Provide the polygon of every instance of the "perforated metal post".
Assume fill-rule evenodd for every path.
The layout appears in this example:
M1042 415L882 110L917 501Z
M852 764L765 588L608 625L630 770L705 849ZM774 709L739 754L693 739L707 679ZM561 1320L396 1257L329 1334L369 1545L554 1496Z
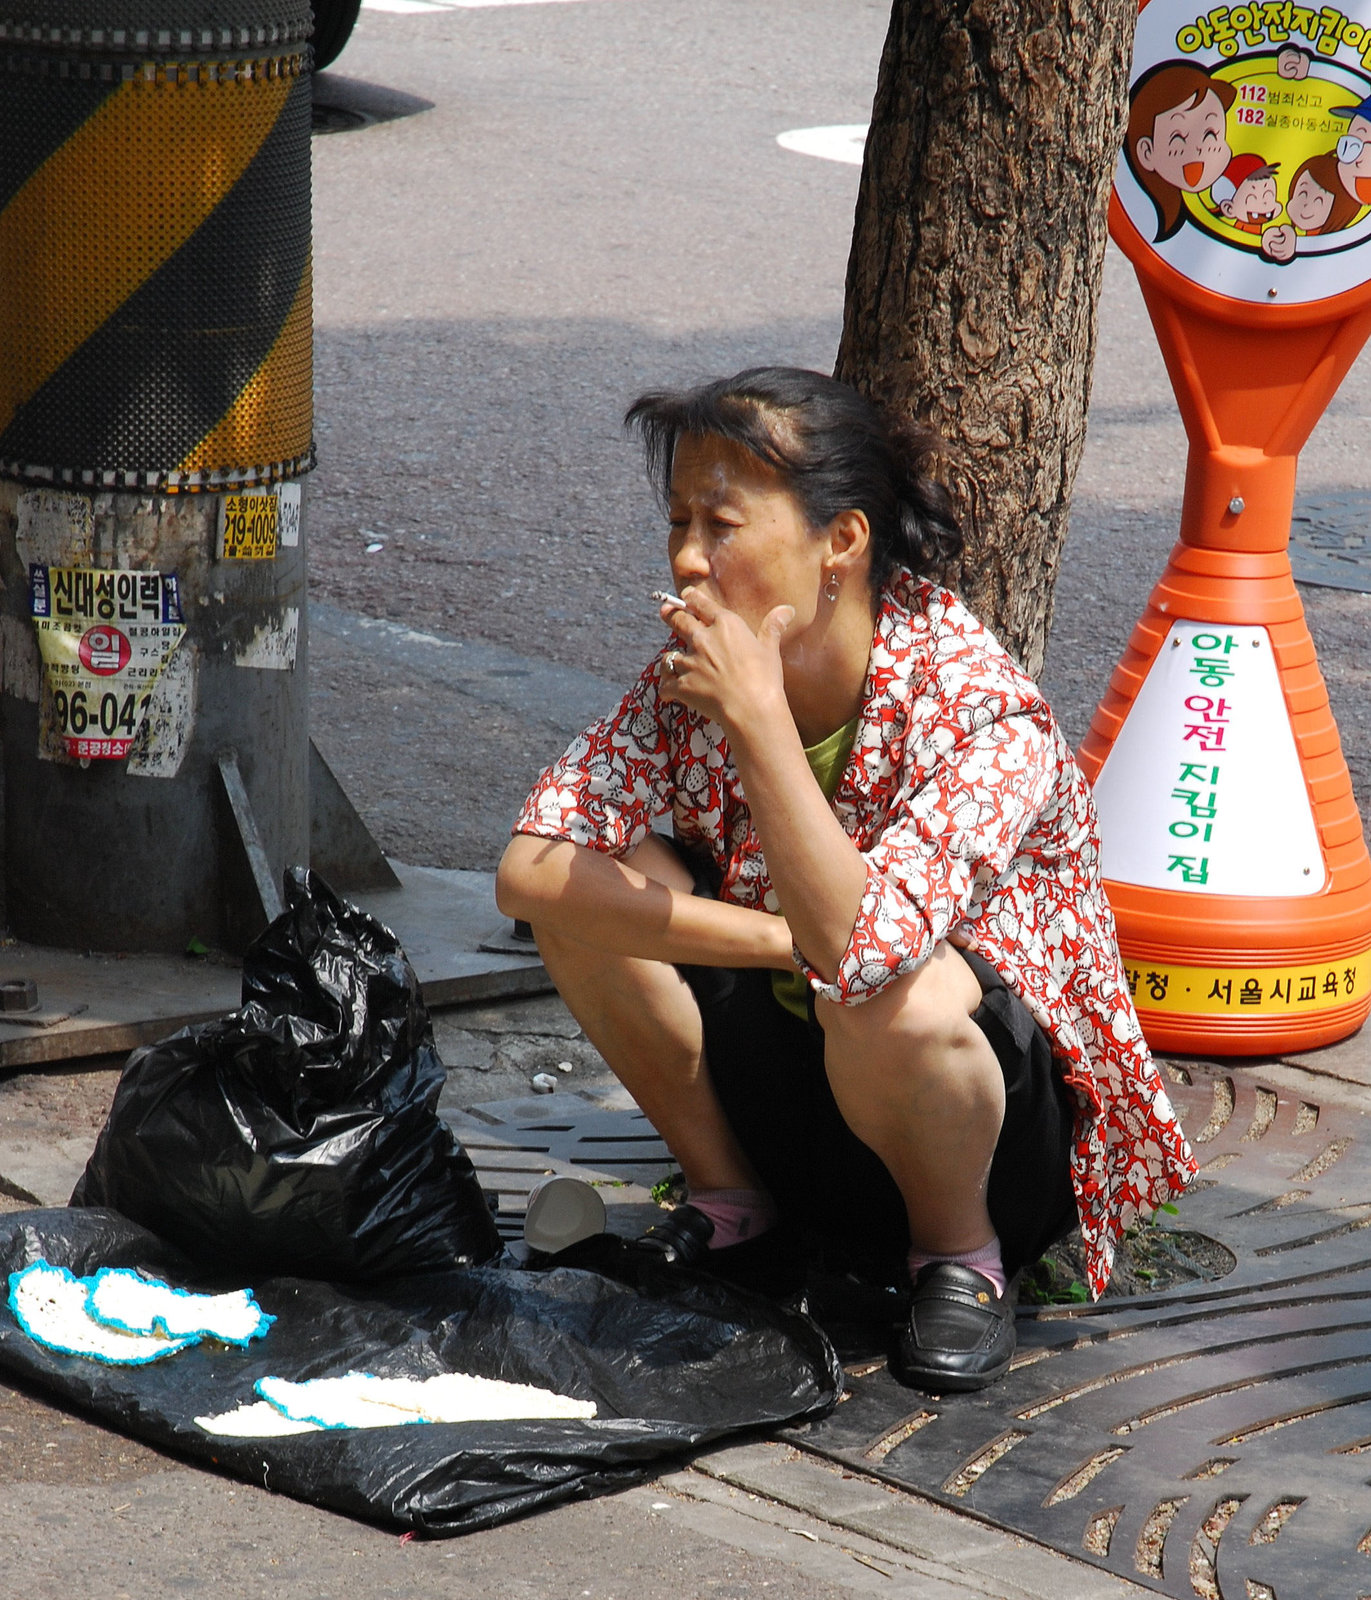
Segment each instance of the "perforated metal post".
M309 856L309 790L305 682L305 548L299 477L312 463L309 157L311 15L307 0L26 0L21 15L0 9L0 596L5 921L20 938L70 947L179 950L191 939L233 947L251 935L266 914L258 882Z

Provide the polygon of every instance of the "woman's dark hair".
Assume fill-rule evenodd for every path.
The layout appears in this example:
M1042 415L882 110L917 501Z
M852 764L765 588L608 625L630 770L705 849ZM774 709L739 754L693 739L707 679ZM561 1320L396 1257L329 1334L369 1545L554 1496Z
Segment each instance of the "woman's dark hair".
M948 490L925 472L931 461L947 448L932 430L892 419L852 387L819 372L783 367L753 368L691 389L647 393L635 400L626 413L625 426L642 438L649 477L663 505L668 501L676 445L681 436L723 438L741 447L774 469L797 500L812 529L821 529L844 510L862 510L870 524L872 537L871 583L878 591L897 564L923 576L942 576L962 554L963 537Z

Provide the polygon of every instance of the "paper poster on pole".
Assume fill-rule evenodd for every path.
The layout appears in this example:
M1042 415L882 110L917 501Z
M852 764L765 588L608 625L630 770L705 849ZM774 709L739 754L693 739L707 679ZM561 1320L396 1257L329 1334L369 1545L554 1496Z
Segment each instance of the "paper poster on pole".
M273 560L281 550L298 547L301 517L301 485L297 482L289 482L273 487L262 487L229 492L220 497L217 521L218 530L217 553L222 560Z
M80 760L126 758L144 720L154 687L185 632L176 575L139 571L58 567L33 564L29 568L31 614L36 628L45 681L44 708L67 756Z

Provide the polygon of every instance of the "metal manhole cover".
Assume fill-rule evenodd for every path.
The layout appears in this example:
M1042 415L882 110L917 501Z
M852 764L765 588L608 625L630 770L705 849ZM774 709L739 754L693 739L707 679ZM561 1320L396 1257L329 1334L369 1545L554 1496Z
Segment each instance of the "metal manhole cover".
M1295 580L1302 583L1371 593L1371 496L1363 491L1351 490L1339 493L1331 492L1298 501L1292 520L1289 551Z
M1371 1595L1371 1132L1363 1113L1302 1099L1233 1071L1196 1068L1172 1089L1201 1159L1201 1172L1174 1225L1220 1240L1235 1256L1235 1270L1218 1282L1096 1305L1024 1309L1019 1316L1019 1355L1007 1381L983 1395L929 1398L896 1384L877 1362L849 1369L849 1396L827 1420L785 1434L798 1446L925 1494L1168 1595L1208 1600L1347 1600ZM646 1118L570 1094L479 1106L450 1119L500 1206L501 1232L517 1237L528 1188L547 1172L572 1172L617 1187L616 1198L634 1205L672 1162Z
M1174 1091L1202 1159L1201 1181L1183 1202L1177 1225L1211 1235L1232 1250L1238 1264L1226 1279L1143 1298L1021 1311L1019 1356L1007 1380L984 1395L924 1398L868 1364L850 1374L851 1395L827 1420L786 1434L794 1444L921 1492L1171 1596L1250 1600L1347 1600L1371 1594L1371 1236L1371 1132L1362 1113L1303 1101L1239 1075L1195 1070L1195 1081Z
M663 1142L641 1111L608 1109L575 1092L482 1104L446 1117L471 1158L486 1194L498 1197L497 1224L503 1237L520 1238L529 1190L543 1177L556 1174L575 1175L602 1187L602 1197L618 1206L650 1205L649 1188L676 1166Z
M312 83L312 133L319 134L353 131L379 123L400 119L433 108L433 102L399 91L330 73L315 73Z

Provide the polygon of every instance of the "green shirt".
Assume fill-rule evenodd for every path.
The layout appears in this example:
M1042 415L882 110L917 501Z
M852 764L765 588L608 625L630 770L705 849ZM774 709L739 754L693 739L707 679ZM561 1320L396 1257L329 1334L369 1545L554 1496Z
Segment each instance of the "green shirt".
M825 799L831 801L837 789L851 753L860 721L860 713L814 746L805 748L805 756ZM808 1017L808 981L800 971L793 969L773 972L771 981L775 999L784 1008L803 1019Z

